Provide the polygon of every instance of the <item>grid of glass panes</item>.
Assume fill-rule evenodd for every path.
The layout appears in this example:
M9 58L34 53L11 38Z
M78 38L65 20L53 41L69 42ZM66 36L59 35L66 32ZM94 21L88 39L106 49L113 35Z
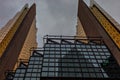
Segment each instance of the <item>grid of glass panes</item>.
M111 57L114 59L104 44L99 44L91 43L85 44L79 41L74 43L65 42L63 43L57 44L57 42L54 43L54 41L52 42L45 43L43 51L36 50L30 58L29 60L28 67L26 68L18 68L15 75L14 80L24 80L22 79L29 80L40 80L41 77L62 77L71 77L88 78L111 78L112 75L115 75L118 74L117 76L118 79L119 73L119 71L117 73L113 71L115 70L113 69L120 70L114 66L112 65L117 65L117 63L113 59L110 63L111 66L108 66L103 68L103 66L105 66L110 62L108 61ZM111 71L110 73L106 72L107 70ZM107 68L105 72L104 68ZM114 76L112 77L115 78L117 77ZM42 52L42 54L40 53Z
M23 80L24 78L26 69L24 68L18 68L16 71L15 75L13 80Z
M25 80L39 80L40 78L41 73L40 75L41 72L41 68L42 60L41 54L39 54L33 53L33 54L30 59L29 62L28 68L27 68L25 76Z
M101 65L104 61L110 57L110 54L106 46L101 44L102 45L98 45L93 43L85 44L79 42L76 44L65 44L67 43L61 44L55 44L49 43L45 45L45 50L43 58L42 73L41 77L83 77L88 78L86 77L99 78L107 78L108 76L102 68Z

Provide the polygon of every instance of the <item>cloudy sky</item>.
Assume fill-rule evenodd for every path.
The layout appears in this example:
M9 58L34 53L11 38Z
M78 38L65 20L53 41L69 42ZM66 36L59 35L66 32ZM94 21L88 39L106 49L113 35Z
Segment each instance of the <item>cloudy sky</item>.
M29 3L30 6L35 1L37 5L37 15L36 15L38 32L37 35L37 40L39 44L39 46L42 46L42 40L43 36L48 34L65 35L75 35L77 15L78 0L0 0L0 27L2 27L6 24L8 20L12 18L23 6L24 5L27 3ZM96 2L102 6L112 17L116 19L119 24L120 22L120 4L119 6L120 0L96 0ZM89 0L84 0L88 3L89 3Z

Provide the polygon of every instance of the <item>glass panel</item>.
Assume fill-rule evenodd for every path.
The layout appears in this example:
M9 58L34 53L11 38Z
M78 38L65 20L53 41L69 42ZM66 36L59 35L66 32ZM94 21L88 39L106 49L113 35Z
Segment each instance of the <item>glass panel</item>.
M30 61L29 64L34 64L34 61Z
M33 65L29 65L28 68L33 68Z
M47 62L48 62L48 58L47 60L46 58L42 61Z
M75 73L68 73L69 77L75 77L76 76Z
M83 77L89 77L89 73L83 73Z
M48 67L44 67L43 66L42 71L48 71Z
M53 77L54 76L54 72L49 72L49 77Z
M34 68L33 71L33 72L37 72L39 70Z
M33 74L30 76L35 77L38 75L36 73L31 73Z
M36 80L36 78L31 78L31 80Z
M39 57L36 57L35 60L39 60Z
M54 66L54 63L49 63L49 66Z
M50 56L45 54L44 57L48 57Z
M54 62L54 59L50 59L50 62Z
M34 60L34 57L31 57L30 60Z
M26 77L30 77L31 75L31 73L26 73Z
M34 64L39 64L39 61L35 61Z
M45 77L43 76L47 77L47 73L49 72L42 72L42 76Z
M54 71L54 67L50 67L49 70L50 71Z
M48 63L43 63L43 66L48 66Z

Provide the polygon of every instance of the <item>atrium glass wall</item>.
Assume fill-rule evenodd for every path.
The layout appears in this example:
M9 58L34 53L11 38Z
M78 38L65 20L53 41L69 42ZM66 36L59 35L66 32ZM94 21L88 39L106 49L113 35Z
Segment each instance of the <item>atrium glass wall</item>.
M48 36L44 38L45 41L44 46L42 50L34 50L32 55L29 60L28 66L24 69L22 68L18 68L16 72L13 80L46 80L66 79L72 80L75 79L97 79L105 78L104 79L116 78L120 78L119 76L120 74L120 69L118 65L111 54L107 47L104 43L100 38L92 38L88 40L88 39L76 39L73 37L50 37ZM84 43L84 41L82 40L86 40L87 42L88 43Z

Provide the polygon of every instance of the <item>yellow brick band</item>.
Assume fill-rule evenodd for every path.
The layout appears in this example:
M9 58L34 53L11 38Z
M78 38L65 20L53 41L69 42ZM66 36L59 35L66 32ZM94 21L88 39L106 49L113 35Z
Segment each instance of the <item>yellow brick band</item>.
M24 18L24 17L26 14L28 10L28 9L27 5L26 5L21 12L20 15L14 24L8 32L2 41L1 40L0 47L0 57L1 57L8 45L13 37L19 26L22 22Z
M115 27L110 23L108 19L106 19L106 18L97 8L93 6L92 8L91 6L91 10L98 20L103 27L112 39L119 49L120 49L120 35L119 31L117 31Z

